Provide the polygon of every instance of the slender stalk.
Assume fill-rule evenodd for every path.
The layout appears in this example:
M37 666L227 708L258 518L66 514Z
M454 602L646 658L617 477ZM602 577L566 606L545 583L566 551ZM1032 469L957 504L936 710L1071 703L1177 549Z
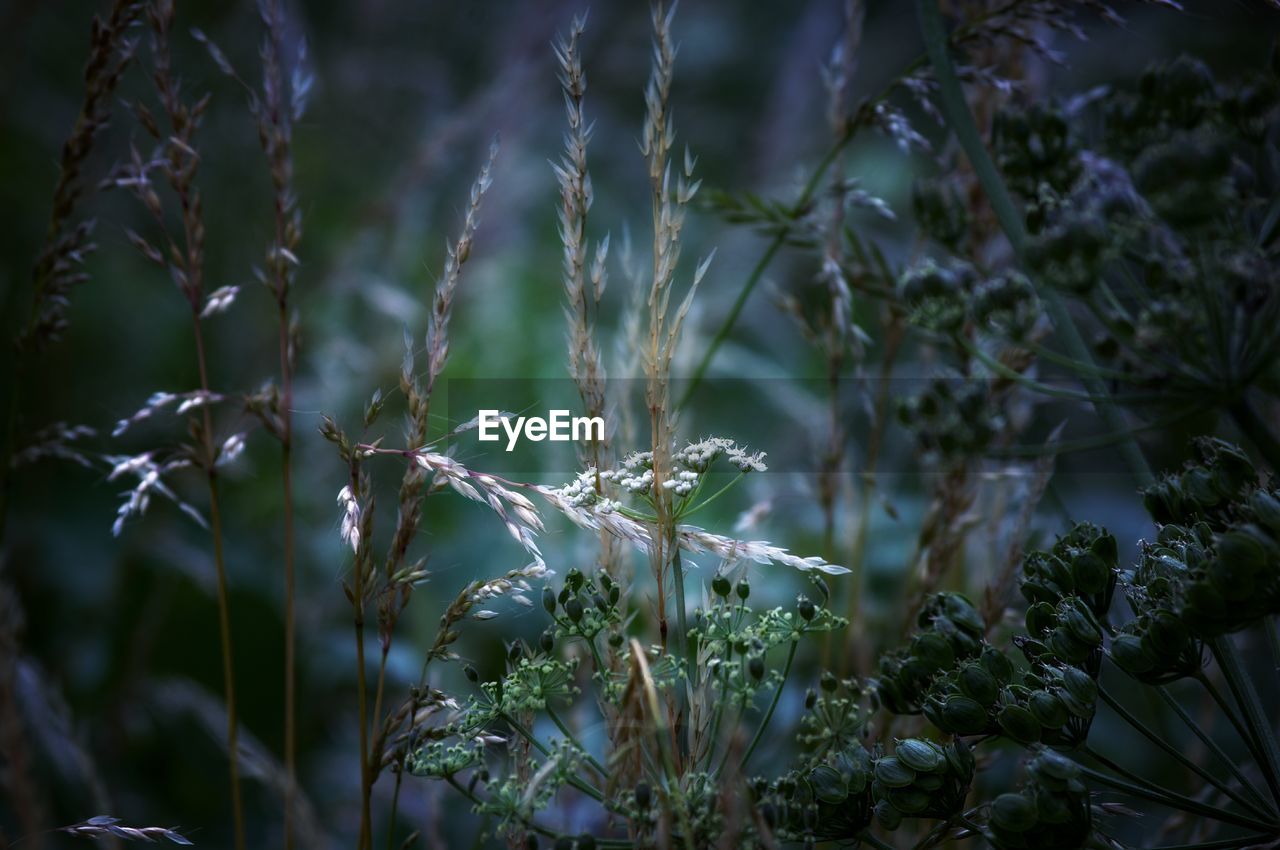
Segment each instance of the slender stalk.
M386 850L394 850L394 844L395 828L398 811L398 801L401 788L403 773L403 762L395 772L395 780L387 826L386 841Z
M280 412L281 424L281 465L283 494L284 574L285 594L284 609L285 670L284 741L286 775L284 826L286 850L292 850L294 845L293 820L297 781L296 774L296 656L295 593L295 520L292 473L292 435L293 371L290 354L289 327L286 302L282 296L279 302L279 352L281 368L282 396Z
M792 639L781 678L775 690L768 708L752 740L740 760L740 767L745 768L770 723L787 681L798 646L798 641Z
M1264 819L1272 816L1237 794L1224 783L1214 777L1203 768L1197 765L1174 746L1165 740L1127 710L1113 697L1099 686L1099 697L1128 724L1185 768L1193 773L1256 816Z
M1169 691L1167 687L1160 686L1155 689L1171 709L1181 718L1184 723L1211 752L1224 764L1246 793L1259 805L1267 809L1273 818L1278 814L1274 803L1266 800L1263 796L1236 765L1234 759L1227 755L1218 743L1212 739Z
M445 780L456 790L477 807L481 807L485 804L475 793L460 783L452 776L445 776ZM563 834L542 826L526 819L522 824L529 830L553 839L565 838ZM611 848L633 848L633 843L625 839L595 838L595 844L600 847Z
M1150 784L1130 771L1125 770L1099 754L1087 749L1089 755L1113 771L1127 778L1121 778L1104 773L1085 766L1080 766L1081 772L1093 781L1127 793L1135 797L1164 805L1168 807L1215 820L1263 832L1273 832L1274 826L1243 816L1232 813Z
M1153 848L1153 850L1234 850L1234 848L1243 848L1265 844L1273 836L1262 834L1250 834L1227 839L1178 845L1169 845Z
M227 739L235 844L237 850L245 850L244 822L238 763L238 725L228 588L223 547L223 531L216 470L216 451L213 441L212 419L209 405L202 405L206 475L210 498L210 527L213 540L220 638L228 732ZM209 385L206 355L201 322L197 304L193 300L192 309L195 345L201 389L208 394Z
M1249 751L1251 756L1257 763L1261 764L1264 758L1256 742L1242 721L1237 715L1234 709L1208 677L1202 673L1196 677L1201 683L1217 705L1219 709L1228 720L1241 740Z
M603 778L607 778L608 774L604 767L589 751L563 721L559 714L548 706L547 711L548 716L571 744L582 753L587 763Z
M937 78L942 110L965 152L1016 255L1021 259L1025 250L1026 236L1024 224L984 144L949 56L949 40L944 28L937 0L915 0L918 18L927 53ZM1050 316L1071 357L1094 369L1092 355L1065 305L1056 292L1046 286L1037 288ZM1109 396L1104 382L1087 374L1083 378L1096 410L1110 431L1121 432L1127 428L1124 417ZM1119 445L1126 462L1143 487L1153 482L1154 476L1135 439L1131 438Z
M1249 731L1262 755L1260 764L1275 799L1280 803L1280 746L1277 742L1272 723L1234 644L1228 635L1214 639L1210 644L1211 650L1221 669L1235 700L1242 710Z
M371 821L371 785L369 763L368 728L368 698L365 665L364 636L364 597L363 568L357 557L354 574L353 622L356 652L357 696L359 731L359 759L361 783L361 811L357 850L369 850L372 846ZM353 465L353 480L355 474Z

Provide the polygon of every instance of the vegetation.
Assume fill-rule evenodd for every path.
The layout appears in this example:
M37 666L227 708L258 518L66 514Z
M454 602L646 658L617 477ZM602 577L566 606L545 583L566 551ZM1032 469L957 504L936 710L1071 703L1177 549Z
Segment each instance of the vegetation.
M1198 58L1161 56L1136 80L1119 75L1079 92L1045 82L1083 38L1123 23L1100 1L1010 0L913 4L923 53L878 87L862 84L868 10L850 0L821 78L828 127L787 127L824 149L791 189L704 188L702 173L727 174L676 134L680 18L670 5L650 9L651 61L635 151L615 161L596 139L587 16L568 17L550 51L563 105L562 149L545 172L558 189L555 248L522 247L512 266L482 266L502 205L504 146L492 135L440 256L422 303L369 279L370 317L322 278L304 178L314 75L302 29L279 0L259 0L257 72L228 37L226 52L169 0L117 2L93 23L81 108L62 153L49 224L15 311L0 486L0 849L86 839L245 847L803 847L926 848L959 841L998 848L1227 850L1280 845L1280 201L1280 51L1224 74ZM40 422L60 349L95 320L75 300L132 274L172 283L181 300L147 291L146 334L181 341L184 389L152 391L131 378L107 402L68 398L66 421ZM538 442L518 461L475 440L481 419L470 398L496 373L544 409L568 402L608 427L564 448ZM67 520L84 514L96 549L111 548L129 612L87 640L109 658L90 687L65 700L67 607L80 586L98 617L121 602L65 560ZM219 155L206 123L246 119L259 147L254 212L215 213L205 199L239 197L205 176ZM633 164L643 202L597 198L596 160ZM110 536L81 492L124 481ZM858 153L894 158L910 189L884 192ZM66 599L42 596L34 565L68 572ZM1133 6L1143 24L1182 12L1169 0ZM503 334L484 327L481 308L515 317ZM116 232L95 256L94 209ZM719 222L709 248L693 261L683 249ZM753 349L743 338L786 334L787 347ZM132 410L103 433L100 404ZM558 279L554 299L525 292ZM262 286L236 285L239 262ZM753 381L762 358L780 378ZM778 273L768 305L757 290Z

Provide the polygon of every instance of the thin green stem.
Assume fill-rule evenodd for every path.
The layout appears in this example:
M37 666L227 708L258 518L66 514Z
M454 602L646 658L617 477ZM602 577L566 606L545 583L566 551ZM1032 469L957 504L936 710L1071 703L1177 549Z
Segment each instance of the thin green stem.
M1260 764L1275 799L1280 803L1280 751L1270 719L1236 647L1228 635L1210 641L1210 648L1222 671L1235 700L1241 709L1250 734L1261 753Z
M1257 803L1269 811L1271 816L1276 816L1277 811L1273 802L1268 801L1235 764L1235 760L1227 754L1221 747L1195 720L1170 692L1167 687L1159 686L1155 689L1165 702L1208 749L1224 764L1246 793Z
M1266 819L1272 815L1236 793L1225 784L1194 763L1175 747L1131 713L1104 689L1100 685L1098 691L1101 699L1129 725L1171 757L1186 769L1190 771L1259 818Z
M499 712L498 716L540 752L544 757L552 757L551 751L521 723L509 714L505 712ZM570 776L567 780L570 785L596 800L612 811L619 811L617 806L609 802L603 792L576 776Z
M588 750L564 722L556 711L548 706L547 711L548 716L571 744L582 753L588 764L603 778L607 778L608 774L604 767Z
M942 110L965 152L1016 255L1021 260L1027 243L1023 221L984 144L949 56L950 46L937 0L916 0L919 23L928 56L937 77ZM1066 307L1056 292L1047 287L1037 287L1040 296L1070 356L1091 367L1094 363L1091 353ZM1122 432L1127 426L1120 411L1109 397L1104 383L1096 378L1085 376L1084 382L1091 396L1097 397L1093 405L1111 432ZM1143 487L1152 483L1154 476L1135 439L1120 444L1126 462Z
M1082 765L1080 769L1083 774L1094 781L1139 798L1144 799L1178 810L1219 821L1263 832L1273 832L1274 826L1254 819L1228 812L1177 793L1152 785L1145 780L1115 764L1105 757L1091 750L1085 750L1090 756L1120 776L1113 776Z
M759 743L768 728L787 681L798 646L798 640L791 640L788 654L781 677L776 687L769 705L752 740L740 760L740 767L745 768Z
M483 807L484 803L476 794L456 780L453 776L449 775L443 778L457 791L477 807ZM530 820L524 820L523 825L528 829L541 835L554 839L565 837L571 837L542 826ZM596 845L600 847L613 848L633 848L633 843L624 839L595 838Z
M202 405L203 437L206 475L210 500L210 524L213 541L217 588L217 602L228 733L227 739L235 844L236 850L245 850L244 821L238 762L238 722L229 603L229 594L224 552L223 530L216 467L217 457L213 436L212 417L209 405ZM201 390L209 392L208 370L200 315L193 301L192 308L194 339Z
M1169 845L1153 848L1153 850L1234 850L1234 848L1242 848L1261 845L1273 838L1273 836L1264 834L1250 834L1232 838L1179 845Z

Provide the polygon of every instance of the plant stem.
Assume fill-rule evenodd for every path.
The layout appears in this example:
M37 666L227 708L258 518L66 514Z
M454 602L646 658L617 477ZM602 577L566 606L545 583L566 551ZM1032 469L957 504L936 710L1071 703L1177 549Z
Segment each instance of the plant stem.
M1026 240L1024 224L984 144L949 56L949 40L945 31L937 0L915 0L921 33L938 81L942 109L983 188L998 220L1019 260L1023 257ZM1069 312L1055 291L1048 287L1038 286L1037 290L1071 357L1094 369L1093 358ZM1110 431L1121 432L1128 427L1121 412L1110 399L1105 383L1095 377L1084 376L1083 380L1094 400L1094 407ZM1125 461L1142 486L1147 486L1155 479L1135 439L1131 438L1120 445Z
M295 567L295 542L292 467L292 414L293 392L287 306L283 296L279 301L278 334L282 382L281 419L281 461L283 496L284 570L285 595L284 604L285 671L284 740L286 775L284 827L286 850L292 850L294 845L293 826L293 813L296 790L296 740Z
M571 744L582 753L588 764L603 778L607 779L608 775L606 770L600 763L578 739L563 721L559 714L548 706L547 711L548 716Z
M1159 686L1156 691L1197 737L1227 768L1235 779L1240 783L1241 787L1255 802L1269 810L1272 817L1277 814L1274 803L1267 801L1236 765L1235 760L1228 756L1218 743L1212 739L1169 691L1167 687Z
M482 807L484 803L476 794L460 783L452 776L444 776L445 780L456 790L477 807ZM526 819L523 824L529 830L553 839L565 837L563 834L537 824ZM631 848L635 845L624 839L595 838L596 845L600 847L613 848Z
M752 740L740 760L740 767L745 768L770 723L789 675L798 645L798 640L793 639L790 644L788 655L781 677L775 690L768 708Z
M1228 636L1222 636L1210 642L1212 652L1222 670L1232 694L1242 711L1251 736L1262 755L1259 761L1275 800L1280 803L1280 751L1271 722L1236 648Z
M210 498L210 523L213 540L220 638L228 732L227 738L235 843L237 850L245 850L244 822L238 763L238 725L228 588L223 547L223 531L216 470L217 455L213 440L212 418L209 405L202 405L206 476ZM205 393L209 392L208 370L198 302L192 301L194 337L201 388Z
M1197 765L1171 744L1165 740L1127 710L1113 697L1099 686L1098 692L1101 699L1129 725L1184 767L1258 817L1265 819L1271 815L1235 793L1224 783L1214 777L1203 768Z
M1273 826L1241 815L1237 815L1148 783L1140 777L1120 767L1094 751L1086 749L1088 754L1106 767L1131 781L1106 774L1083 765L1079 768L1084 775L1095 781L1137 797L1161 804L1174 809L1247 828L1265 832L1272 832Z

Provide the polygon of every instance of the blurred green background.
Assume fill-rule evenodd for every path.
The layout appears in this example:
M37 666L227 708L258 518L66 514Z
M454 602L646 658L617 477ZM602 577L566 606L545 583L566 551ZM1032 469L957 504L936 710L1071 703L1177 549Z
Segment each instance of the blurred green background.
M456 233L471 182L495 133L503 142L454 315L451 379L563 378L565 366L556 187L548 160L560 156L563 112L550 43L583 5L555 0L462 3L349 0L287 3L292 37L305 38L315 85L310 109L294 133L297 187L306 230L296 298L303 339L295 414L298 436L300 772L317 847L348 843L358 815L350 610L340 588L348 553L338 539L335 495L344 482L344 466L316 430L322 411L354 429L369 394L396 388L404 328L421 340L447 237ZM200 846L227 846L228 829L212 563L205 533L165 502L112 538L118 486L79 467L51 460L17 472L1 578L14 588L26 621L16 666L31 771L47 827L108 813L134 824L181 825ZM840 0L688 1L675 19L680 49L673 101L679 148L689 145L708 187L792 197L830 141L819 69L843 26ZM116 441L106 435L155 390L185 391L197 383L187 307L165 276L139 259L123 233L145 225L134 199L113 191L89 202L98 224L91 282L74 293L69 334L28 372L18 437L57 420L98 428L97 449L122 454L175 443L183 434L178 417L160 416ZM243 97L186 31L199 26L221 45L244 75L256 77L260 26L252 3L179 2L176 68L189 88L214 94L201 140L209 286L242 285L236 307L208 323L214 387L250 391L276 372L273 304L251 275L271 237L269 177ZM27 314L31 265L42 243L60 146L78 109L90 17L105 6L83 0L10 0L0 12L0 278L6 334ZM246 785L253 847L278 846L282 647L278 462L276 444L256 433L245 457L226 473L226 521L238 687L253 780ZM1039 90L1061 98L1099 84L1129 82L1150 63L1192 52L1224 78L1265 61L1278 18L1262 1L1201 0L1180 14L1135 3L1117 3L1126 26L1089 26L1087 43L1051 35L1067 64L1032 68ZM595 187L592 239L612 234L615 257L628 230L643 261L650 218L644 162L637 149L650 49L647 4L619 1L592 6L585 44L589 116L598 122L589 160ZM822 444L824 423L805 402L824 366L769 295L811 286L817 262L808 254L783 252L714 363L712 375L755 381L762 396L795 390L798 402L770 405L752 447L804 456ZM469 579L521 566L523 556L486 511L448 495L429 500L421 547L429 547L431 579L414 597L393 652L394 695L413 679L441 609ZM685 281L698 257L719 249L689 322L678 372L686 375L723 319L766 240L697 211L688 222ZM906 438L890 443L884 488L899 518L874 510L869 559L872 615L892 623L928 482L916 474ZM915 250L909 214L911 177L936 168L868 132L851 150L846 172L900 213L896 223L858 212L851 221L899 263ZM808 555L822 545L812 477L800 462L751 481L701 520L726 532L739 512L768 496L774 512L754 533ZM921 52L909 2L869 2L853 95L875 93ZM1128 477L1108 475L1103 455L1060 484L1072 515L1108 523L1123 541L1143 533L1142 517ZM406 781L401 820L455 847L476 828L459 801L424 780ZM489 674L500 670L503 640L539 633L542 615L505 608L500 618L468 627L459 651ZM145 138L119 109L89 164L94 180ZM558 523L544 546L554 569L584 564L592 542ZM628 286L615 262L601 330L610 368ZM766 600L792 597L800 581L777 567L754 582ZM398 465L379 465L383 524L391 520ZM146 95L144 48L119 94ZM709 396L685 427L694 438L719 407ZM869 371L877 361L875 307L865 306ZM911 350L899 374L928 375L928 353ZM541 470L551 483L568 479L572 461L566 456ZM849 454L857 469L864 419L853 418ZM0 795L0 828L17 839L15 814ZM380 426L398 444L395 393ZM203 506L200 481L187 480L183 494ZM557 814L566 828L589 824L573 810ZM911 108L921 130L936 139L938 127ZM1173 434L1154 436L1156 450L1182 442Z

